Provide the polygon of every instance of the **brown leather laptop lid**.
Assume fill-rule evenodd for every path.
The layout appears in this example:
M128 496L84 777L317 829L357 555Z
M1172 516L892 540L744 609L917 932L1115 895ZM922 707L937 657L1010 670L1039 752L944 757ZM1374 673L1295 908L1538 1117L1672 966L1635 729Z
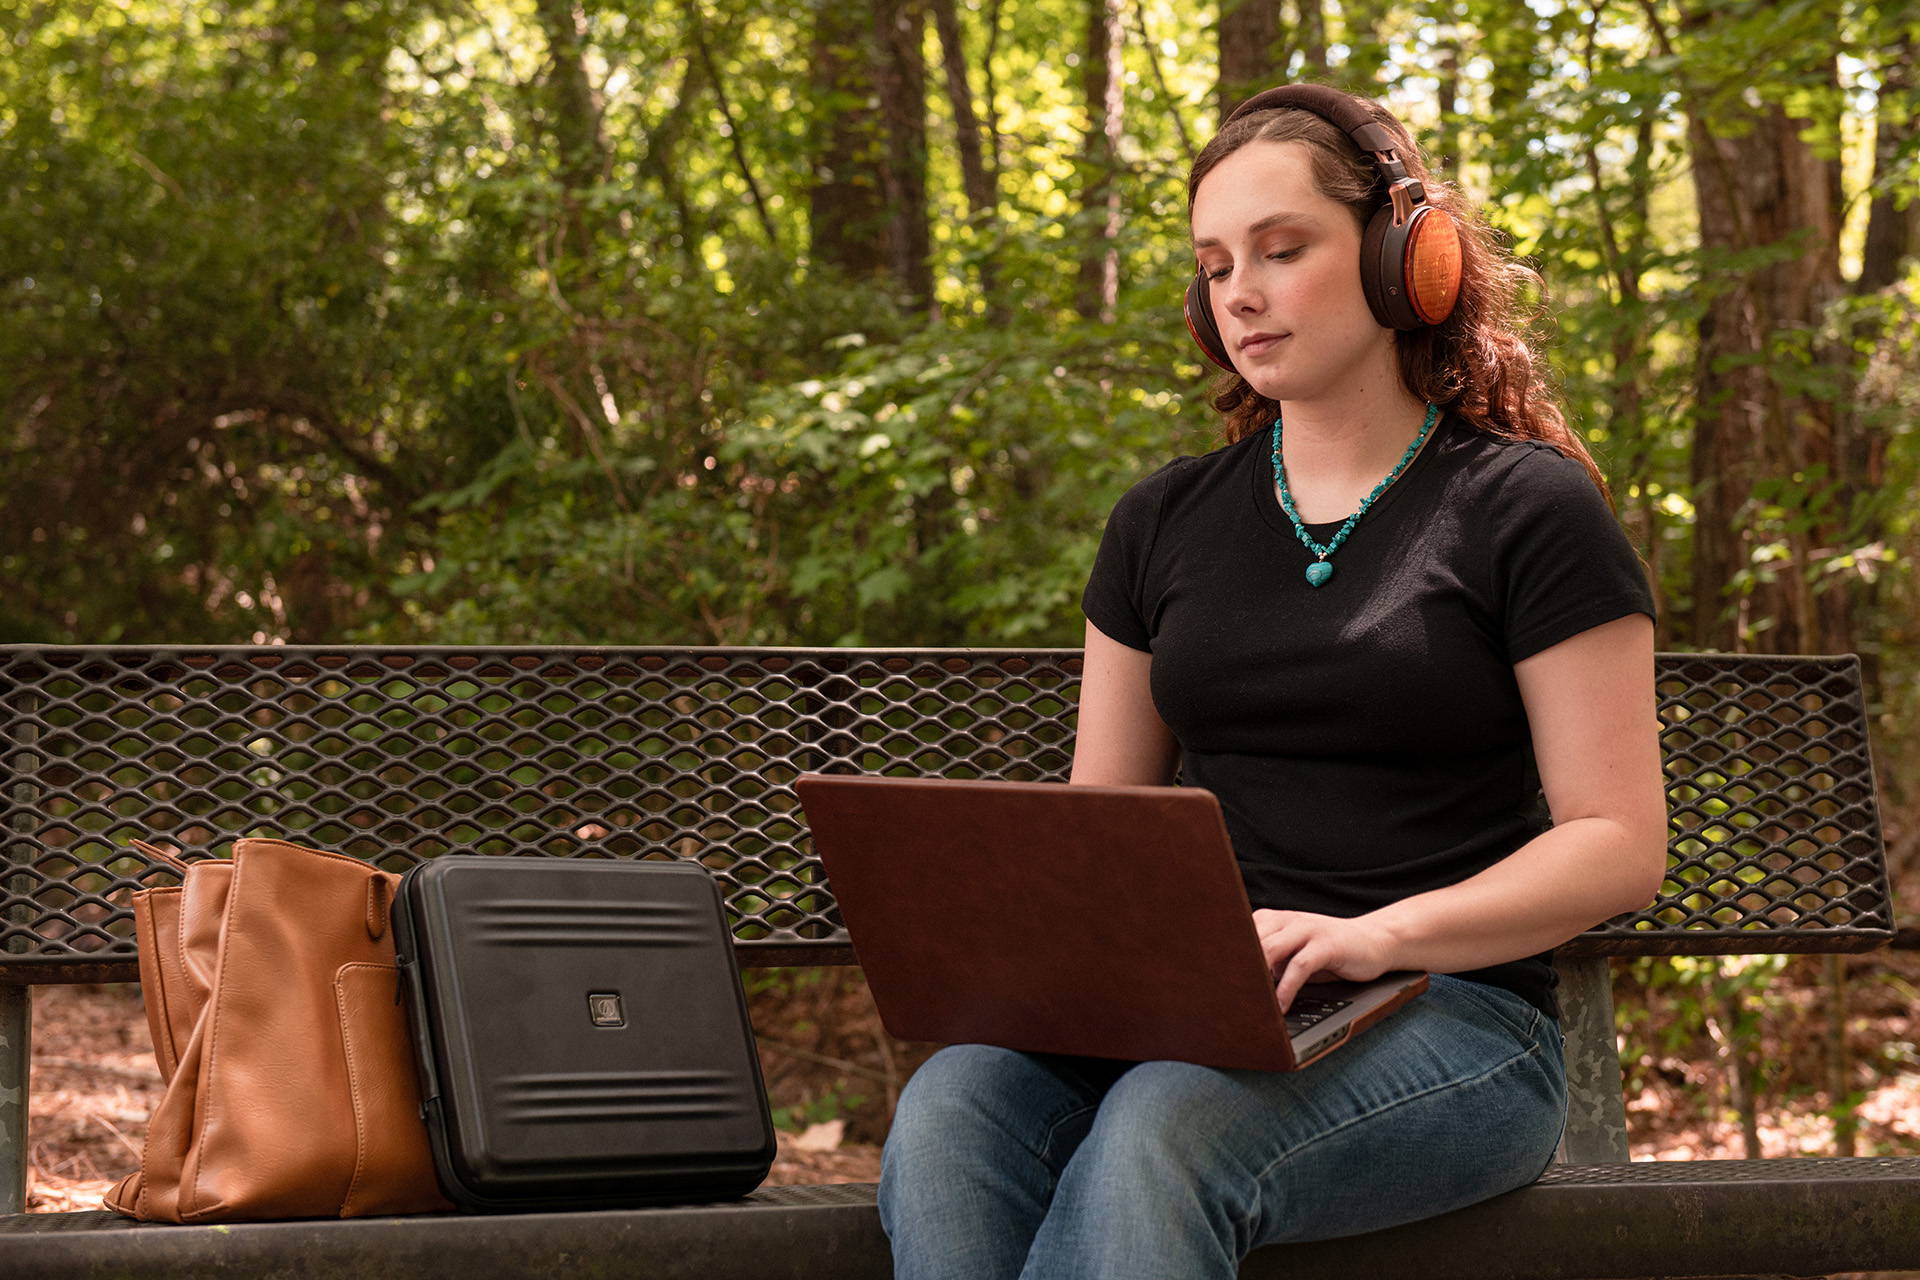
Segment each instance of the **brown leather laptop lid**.
M1283 1070L1294 1061L1216 798L1196 789L802 775L796 785L843 918L889 1033L901 1038L1137 1060L1177 1059L1215 1066Z

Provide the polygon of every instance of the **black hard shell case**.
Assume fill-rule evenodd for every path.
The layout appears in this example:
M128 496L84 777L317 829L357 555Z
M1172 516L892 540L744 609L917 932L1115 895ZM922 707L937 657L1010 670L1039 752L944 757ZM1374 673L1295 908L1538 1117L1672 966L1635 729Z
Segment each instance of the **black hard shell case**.
M447 1197L468 1211L579 1209L736 1197L749 1193L767 1177L777 1145L719 887L705 868L693 863L590 861L541 857L444 856L413 868L403 877L393 910L396 943L421 1072L423 1107L440 1182Z

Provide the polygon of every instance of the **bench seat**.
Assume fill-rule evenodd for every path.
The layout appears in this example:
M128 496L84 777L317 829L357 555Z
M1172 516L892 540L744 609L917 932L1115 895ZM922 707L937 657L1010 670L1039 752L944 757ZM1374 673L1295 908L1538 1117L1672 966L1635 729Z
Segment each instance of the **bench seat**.
M1616 1277L1825 1276L1837 1271L1920 1269L1920 1158L1858 1158L1556 1165L1534 1185L1440 1218L1357 1237L1258 1250L1242 1266L1242 1280L1611 1280ZM888 1280L891 1267L870 1184L763 1188L742 1202L646 1210L487 1216L439 1216L184 1227L135 1224L104 1211L0 1218L0 1273L16 1280L299 1276L306 1280L351 1280L377 1273L427 1280L564 1275L570 1280L798 1280ZM1866 1239L1878 1242L1872 1257L1861 1253Z

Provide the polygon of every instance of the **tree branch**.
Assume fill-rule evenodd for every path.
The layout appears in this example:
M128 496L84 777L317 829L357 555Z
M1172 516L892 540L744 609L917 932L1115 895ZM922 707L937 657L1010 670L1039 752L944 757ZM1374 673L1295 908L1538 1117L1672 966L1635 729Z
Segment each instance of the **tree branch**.
M1171 90L1165 76L1153 41L1148 32L1143 4L1138 0L1130 7L1135 20L1135 28L1149 63L1150 69L1174 126L1182 151L1189 166L1195 154L1193 143L1180 109L1180 103Z
M1622 300L1626 300L1627 286L1621 263L1621 256L1605 197L1605 185L1594 138L1590 135L1585 138L1583 148L1586 165L1592 184L1592 194L1596 208L1601 243L1610 273L1613 277ZM1594 82L1597 51L1597 35L1601 12L1607 0L1592 0L1590 11L1591 20L1587 28L1584 58L1589 89Z
M780 240L745 152L742 132L734 117L723 80L713 59L704 32L704 21L697 0L688 0L686 7L696 48L710 82L728 128L729 138L736 162L747 186L768 243L777 252L780 248Z
M678 174L675 153L688 122L692 102L704 86L702 61L691 53L687 58L674 104L655 128L646 132L648 169L652 171L674 209L680 232L682 254L686 262L703 273L707 268L697 249L702 229L696 226L693 210Z
M974 109L961 32L953 0L931 0L946 78L948 95L954 114L959 156L970 214L976 219L997 207L997 196L983 163L981 144L981 126Z

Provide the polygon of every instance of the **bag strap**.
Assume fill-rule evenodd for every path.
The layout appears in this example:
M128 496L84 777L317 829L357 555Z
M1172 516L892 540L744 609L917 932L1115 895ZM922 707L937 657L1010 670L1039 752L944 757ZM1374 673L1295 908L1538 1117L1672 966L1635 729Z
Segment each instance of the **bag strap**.
M129 842L134 848L149 858L161 861L183 874L188 870L191 864L173 852L163 849L152 843L140 838L133 838Z
M384 937L389 927L393 901L393 879L390 875L377 874L369 880L367 888L367 911L366 926L369 937L377 941Z

